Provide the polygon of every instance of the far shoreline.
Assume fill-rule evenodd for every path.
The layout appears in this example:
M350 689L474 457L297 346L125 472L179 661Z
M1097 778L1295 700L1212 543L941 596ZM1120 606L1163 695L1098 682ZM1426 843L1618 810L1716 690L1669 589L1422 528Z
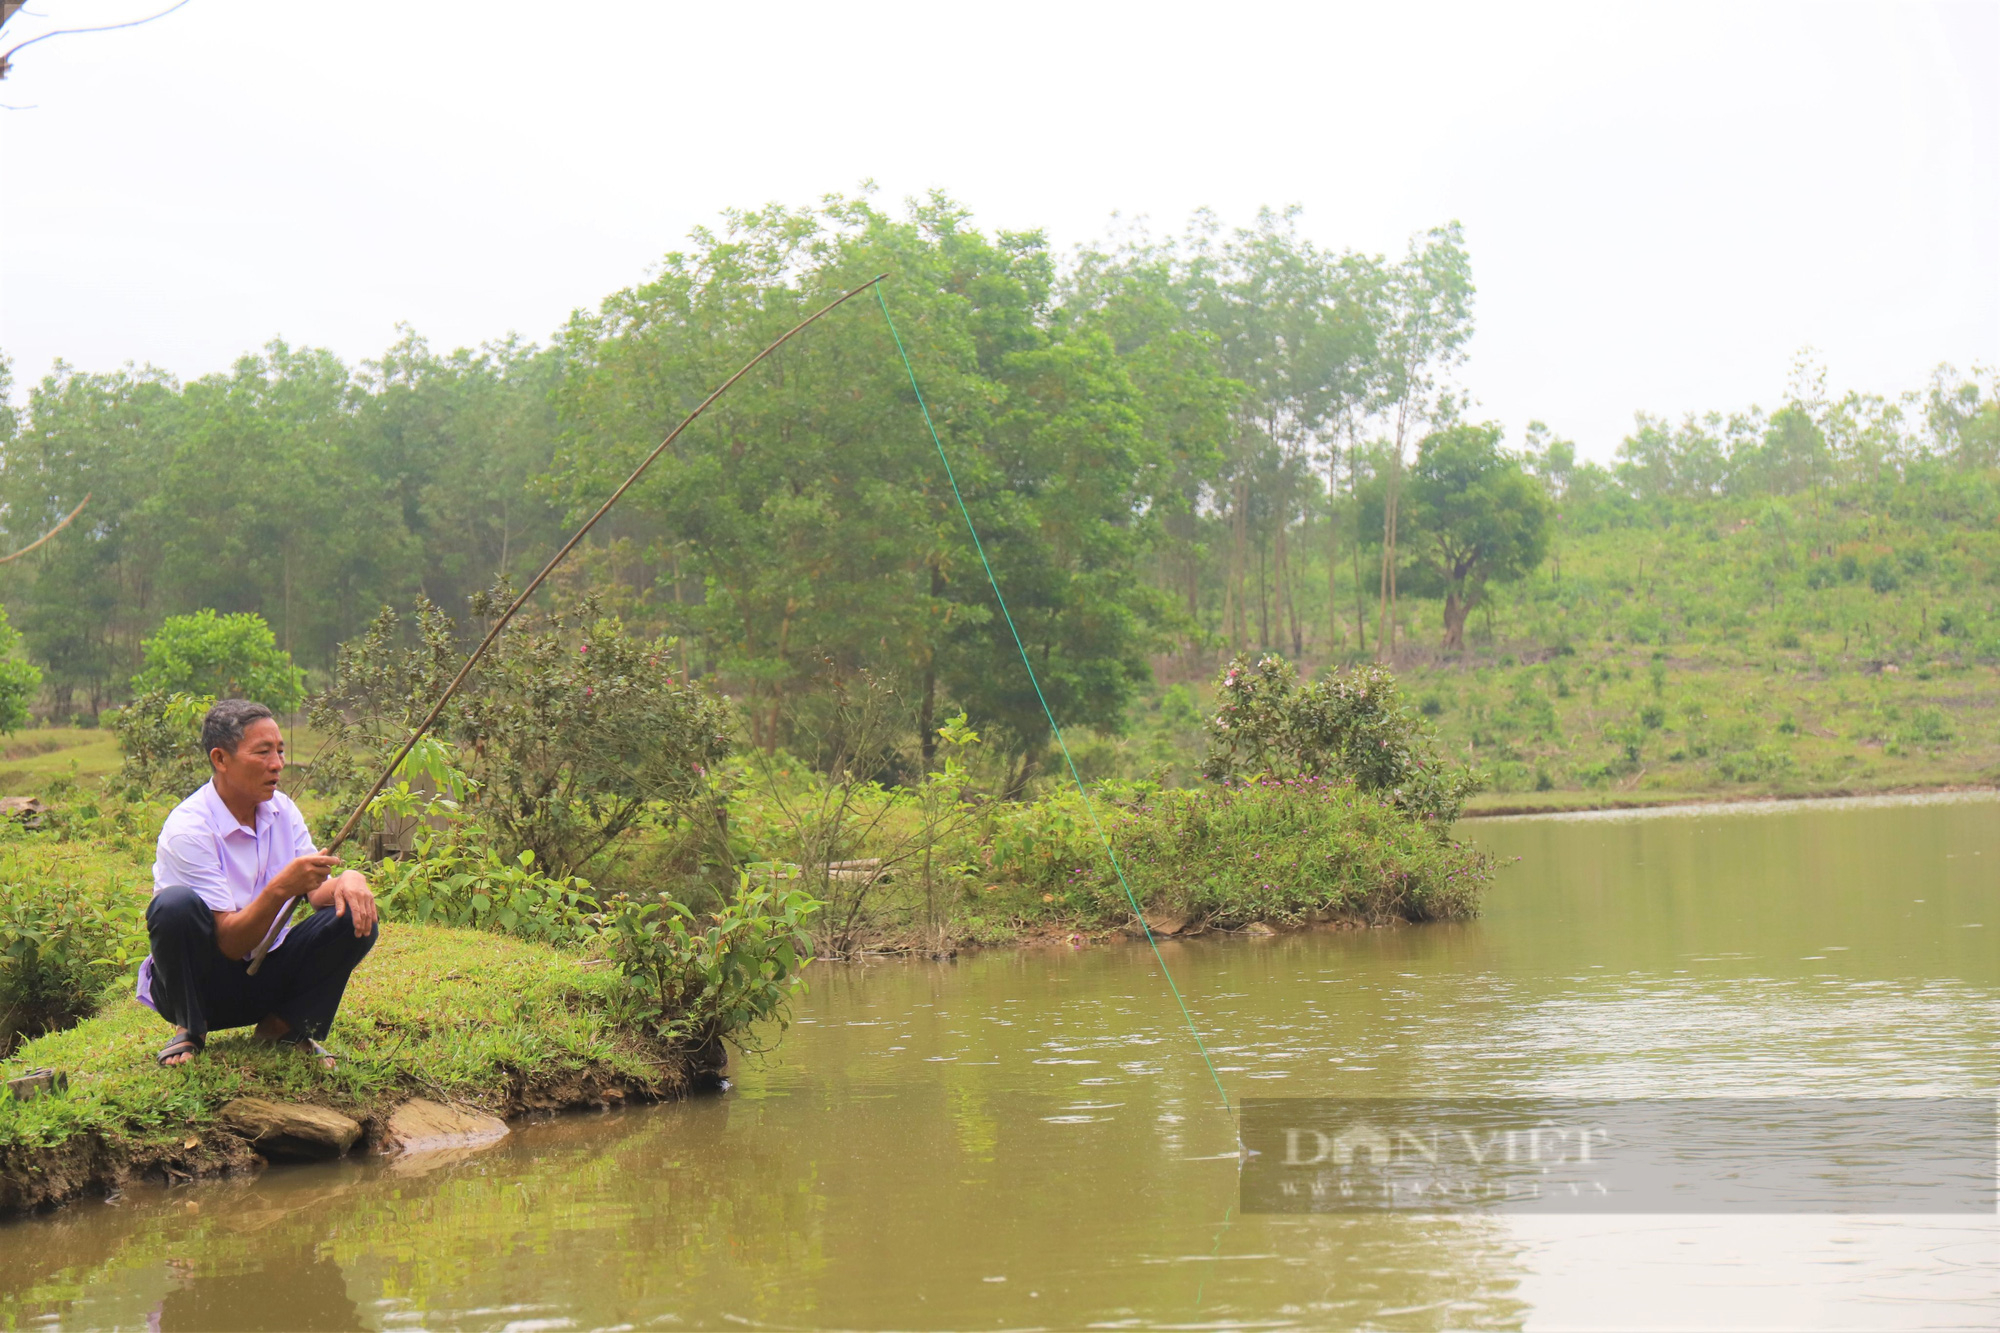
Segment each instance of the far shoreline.
M1895 786L1875 788L1838 787L1802 792L1705 793L1693 792L1664 792L1656 795L1606 796L1582 792L1554 792L1542 794L1549 798L1541 803L1497 804L1466 808L1457 822L1490 819L1543 817L1595 813L1639 812L1680 808L1771 805L1843 800L1908 799L1943 796L1981 794L2000 796L2000 783L1978 782ZM1568 803L1564 797L1584 798Z

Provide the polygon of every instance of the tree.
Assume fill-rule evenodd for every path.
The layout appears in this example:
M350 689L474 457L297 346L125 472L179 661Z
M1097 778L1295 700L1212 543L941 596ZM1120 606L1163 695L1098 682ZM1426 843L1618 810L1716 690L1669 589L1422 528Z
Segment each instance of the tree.
M1492 425L1456 425L1424 437L1409 479L1408 493L1414 590L1443 596L1443 648L1463 649L1466 617L1486 598L1489 583L1514 580L1538 567L1547 552L1553 506L1544 487L1499 448L1500 428Z
M1463 346L1473 332L1471 305L1475 289L1459 223L1432 229L1420 244L1412 239L1405 260L1390 273L1387 286L1390 312L1382 338L1383 353L1376 398L1376 409L1389 417L1392 429L1389 465L1385 472L1378 661L1393 658L1401 488L1407 441L1424 423L1451 413L1455 404L1441 385L1443 375L1463 359Z
M706 688L679 680L669 641L636 637L589 598L554 611L525 610L511 622L439 720L437 734L453 746L474 786L464 808L493 834L507 857L531 850L538 865L554 876L578 874L651 807L674 813L708 789L708 772L730 752L727 707ZM311 700L311 721L329 739L311 774L315 787L335 795L343 815L432 707L463 659L454 624L434 605L421 601L414 616L415 646L404 646L403 626L386 608L364 635L342 647L331 687ZM513 599L504 586L472 598L472 614L491 620Z
M883 271L922 389L1058 722L1115 727L1145 670L1162 600L1138 566L1155 530L1149 499L1172 478L1162 446L1170 430L1138 410L1132 379L1105 329L1051 316L1052 262L1040 234L984 236L951 201L936 196L895 220L854 199L815 209L730 214L724 234L698 233L688 251L669 255L655 281L612 296L597 315L575 319L562 341L563 377L556 399L564 436L553 476L574 511L596 505L631 462L737 364L832 294ZM745 709L752 743L770 752L786 741L791 695L866 668L896 673L927 732L942 692L1031 768L1049 733L963 524L886 326L858 304L761 365L675 445L675 458L654 469L607 524L636 554L621 576L672 594L649 609L694 638Z
M422 558L380 474L371 474L368 452L358 448L358 390L346 366L324 349L294 349L275 341L259 356L241 358L227 375L209 376L188 385L182 396L183 426L145 509L158 543L158 579L177 605L261 613L274 626L281 646L320 663L377 608L415 587L421 578Z
M159 558L148 509L185 419L178 384L152 369L97 375L82 374L60 364L30 390L26 418L0 455L0 509L12 548L32 540L90 495L89 517L30 555L0 569L0 583L31 657L44 667L54 713L68 715L81 692L92 715L118 695L139 661L139 640L158 621Z
M221 616L211 608L189 615L169 617L143 644L144 667L130 682L135 695L149 693L203 695L215 698L243 698L262 703L278 712L294 712L304 699L304 674L278 645L269 626L255 612Z
M0 733L11 733L29 721L29 707L40 690L42 679L41 671L22 656L21 636L8 622L4 608L0 608Z

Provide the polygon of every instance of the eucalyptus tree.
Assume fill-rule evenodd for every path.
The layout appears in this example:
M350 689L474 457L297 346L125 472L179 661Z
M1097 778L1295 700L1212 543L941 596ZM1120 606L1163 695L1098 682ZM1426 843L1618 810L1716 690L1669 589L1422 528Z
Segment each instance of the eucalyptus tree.
M158 567L157 519L148 506L175 445L184 416L178 385L167 374L150 368L89 375L60 363L28 393L27 410L0 450L0 497L10 550L32 539L89 496L85 514L57 540L0 569L0 585L29 655L42 665L55 712L67 716L79 703L92 715L118 695L140 659L140 639L152 628L162 596Z
M364 472L384 489L421 556L416 572L418 591L455 615L463 615L471 596L505 577L524 583L562 540L562 510L537 483L548 468L557 425L549 395L561 377L557 353L511 338L441 355L411 328L401 325L399 339L378 360L363 362L355 379L359 392L349 446Z
M1386 419L1390 447L1385 480L1377 658L1386 661L1393 657L1400 497L1407 445L1431 422L1449 418L1456 407L1445 378L1464 358L1464 345L1473 333L1472 302L1475 290L1460 225L1455 221L1411 240L1404 259L1389 271L1386 282L1387 314L1379 339L1379 360L1373 407Z
M329 352L272 342L261 356L242 357L228 373L196 379L181 394L184 421L144 508L156 532L160 583L175 606L265 614L284 650L320 662L330 661L339 642L384 604L401 602L416 590L421 554L400 512L357 446L359 391L346 367Z

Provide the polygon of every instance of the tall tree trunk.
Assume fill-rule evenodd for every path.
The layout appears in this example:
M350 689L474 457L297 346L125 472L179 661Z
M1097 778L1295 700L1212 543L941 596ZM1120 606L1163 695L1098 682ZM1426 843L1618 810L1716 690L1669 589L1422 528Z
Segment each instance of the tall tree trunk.
M1359 525L1358 471L1359 455L1358 447L1350 440L1349 470L1350 500L1357 515L1357 533L1350 547L1353 591L1356 601L1357 614L1355 623L1357 636L1356 652L1360 654L1367 654L1365 593L1359 556L1362 543Z
M1327 601L1328 653L1332 652L1342 639L1339 622L1337 576L1337 561L1339 540L1338 475L1339 449L1337 445L1330 451L1328 487L1326 560L1327 564Z
M777 746L782 699L782 681L772 681L772 699L765 739L766 756L774 757ZM776 649L777 658L781 664L785 659L792 616L797 610L796 600L788 598L778 634Z
M1303 655L1302 638L1295 602L1294 581L1290 567L1286 518L1281 515L1276 534L1276 569L1280 630L1288 627L1294 661Z
M1259 580L1258 601L1259 649L1268 648L1272 641L1270 622L1270 595L1267 565L1267 546L1260 533L1257 547Z
M936 645L932 642L927 653L923 678L922 694L918 724L923 771L928 774L933 768L937 744L935 732ZM930 594L933 600L941 598L945 587L942 571L934 558L930 570Z
M1464 649L1464 627L1471 608L1470 602L1462 599L1460 593L1454 589L1447 589L1443 615L1443 648L1448 651Z
M1247 479L1239 472L1233 488L1231 523L1231 552L1223 620L1223 633L1229 638L1232 649L1240 648L1245 637L1245 588L1247 569Z
M1389 472L1385 487L1383 560L1381 578L1381 623L1378 631L1377 660L1385 663L1393 660L1395 645L1396 564L1400 490L1409 409L1407 401L1399 407Z

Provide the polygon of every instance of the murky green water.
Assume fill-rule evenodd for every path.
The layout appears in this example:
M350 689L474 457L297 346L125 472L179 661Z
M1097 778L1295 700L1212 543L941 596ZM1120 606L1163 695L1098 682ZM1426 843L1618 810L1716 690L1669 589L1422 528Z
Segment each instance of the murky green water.
M1992 1327L2000 1324L2000 1225L1991 1218L1238 1216L1235 1135L1142 946L992 952L945 964L887 963L822 970L782 1051L720 1098L527 1125L499 1147L455 1161L330 1165L173 1189L148 1188L0 1227L0 1319L78 1327L277 1328L1368 1326L1391 1328ZM1261 1095L1568 1095L1605 1096L1989 1094L2000 1084L2000 802L1958 799L1488 822L1467 827L1478 842L1511 859L1484 919L1465 925L1166 945L1233 1097Z

